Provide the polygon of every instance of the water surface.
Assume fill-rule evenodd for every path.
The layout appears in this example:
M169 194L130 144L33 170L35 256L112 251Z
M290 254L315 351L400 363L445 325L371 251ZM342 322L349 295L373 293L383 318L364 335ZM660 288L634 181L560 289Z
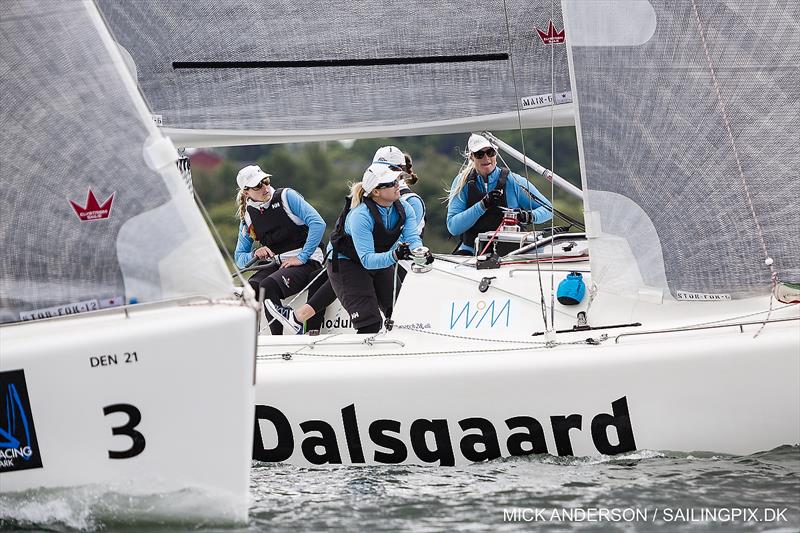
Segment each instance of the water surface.
M457 468L404 466L303 468L290 465L255 463L251 476L251 510L248 524L213 523L205 512L215 504L192 492L144 497L130 497L98 490L32 491L22 494L0 494L0 525L4 530L91 531L180 531L248 533L259 531L538 531L757 531L792 532L800 530L800 446L794 445L746 456L640 451L607 458L569 458L544 455L499 460Z

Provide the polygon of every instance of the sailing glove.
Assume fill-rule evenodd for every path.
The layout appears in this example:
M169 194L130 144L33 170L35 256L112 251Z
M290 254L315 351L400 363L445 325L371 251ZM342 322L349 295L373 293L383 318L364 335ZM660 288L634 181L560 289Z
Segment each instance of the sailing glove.
M430 265L434 261L434 257L432 253L429 251L428 250L425 254L425 263L426 265Z
M520 224L529 224L534 222L534 217L532 216L532 212L525 210L519 209L515 209L514 212L516 213L517 219Z
M481 201L484 209L488 210L492 207L501 206L504 194L504 191L499 189L494 189L491 191L489 191Z
M410 259L412 255L409 244L401 241L392 253L392 257L397 261Z

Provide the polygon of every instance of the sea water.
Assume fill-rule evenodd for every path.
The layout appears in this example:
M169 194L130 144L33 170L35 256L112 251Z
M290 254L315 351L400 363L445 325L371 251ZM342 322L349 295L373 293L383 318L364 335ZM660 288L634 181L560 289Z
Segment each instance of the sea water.
M613 457L595 458L561 457L542 455L497 460L461 467L382 466L378 467L323 467L305 468L281 464L254 463L251 478L250 520L245 524L223 523L206 517L215 504L192 492L134 498L95 490L43 491L0 495L0 526L3 530L195 532L318 531L627 531L750 531L793 532L800 530L800 445L785 446L746 456L701 453L687 454L644 450Z

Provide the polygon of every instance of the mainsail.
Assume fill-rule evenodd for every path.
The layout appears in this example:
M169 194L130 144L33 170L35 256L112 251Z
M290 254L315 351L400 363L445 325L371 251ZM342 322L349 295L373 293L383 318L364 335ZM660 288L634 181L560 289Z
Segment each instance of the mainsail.
M762 2L758 1L721 2L708 0L604 1L563 0L563 8L570 53L584 184L593 278L597 285L612 292L684 299L727 299L768 293L772 276L787 281L800 280L800 260L797 181L800 163L796 132L800 131L800 5L793 1Z
M530 3L519 0L493 1L471 4L450 0L415 5L394 0L361 2L271 2L244 0L138 0L134 2L97 1L115 39L131 56L138 82L155 115L177 145L193 145L262 143L389 135L405 135L479 129L514 129L522 127L551 126L551 109L542 98L556 92L555 125L572 125L568 70L564 47L556 47L551 80L550 48L543 45L536 28L547 31L551 18L558 29L562 27L560 9L548 3Z
M174 163L178 154L157 128L93 2L64 2L60 0L4 1L0 29L3 50L0 60L0 121L3 133L0 151L0 230L4 250L0 262L0 323L93 310L99 307L195 295L213 298L231 296L233 287L223 261Z

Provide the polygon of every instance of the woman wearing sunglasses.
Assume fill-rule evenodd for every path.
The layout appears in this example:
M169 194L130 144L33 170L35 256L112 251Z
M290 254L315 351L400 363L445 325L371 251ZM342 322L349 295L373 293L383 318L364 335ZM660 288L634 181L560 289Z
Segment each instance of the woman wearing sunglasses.
M342 305L349 314L353 325L359 333L377 333L382 327L381 310L387 318L391 316L395 285L399 290L400 280L394 280L394 266L399 260L411 258L411 249L423 246L417 230L417 221L413 208L405 201L400 199L400 187L401 171L392 170L386 163L373 163L365 172L361 181L352 186L350 195L331 235L332 258L327 267L331 284Z
M238 191L237 196L238 213L241 223L234 258L240 269L255 257L261 259L276 258L273 265L252 275L249 282L258 295L263 291L267 302L279 307L282 299L297 293L311 281L314 271L320 269L323 255L319 245L325 229L325 223L318 213L299 193L289 188L274 189L270 184L271 175L267 174L256 164L242 168L237 176ZM283 327L279 321L273 321L270 325L271 334L281 334ZM252 251L256 239L262 246Z
M411 156L394 146L385 146L378 149L375 154L373 160L373 164L386 164L391 170L398 171L402 171L400 182L400 198L409 203L414 210L417 220L417 232L422 239L424 231L426 216L426 207L423 199L409 187L416 184L419 179L413 169L413 162Z
M326 272L319 276L309 288L307 302L296 309L285 307L275 307L265 301L267 309L273 317L284 325L284 331L299 332L305 323L308 331L312 332L321 328L326 308L335 301L336 296ZM408 203L412 208L417 218L416 232L422 237L423 230L425 223L425 204L421 197L412 191L409 186L417 182L418 178L413 170L411 157L394 146L385 146L378 149L373 158L373 164L386 165L391 171L400 172L399 187L400 198ZM406 269L399 269L398 274L400 283L405 278Z
M465 162L452 184L448 195L447 228L452 235L460 238L460 244L454 252L459 255L472 255L476 253L474 246L477 235L482 232L494 232L503 220L503 208L517 209L530 215L521 217L538 224L552 219L551 204L535 187L524 178L505 169L497 167L497 149L489 140L480 135L472 134L468 141L468 150L464 154Z

